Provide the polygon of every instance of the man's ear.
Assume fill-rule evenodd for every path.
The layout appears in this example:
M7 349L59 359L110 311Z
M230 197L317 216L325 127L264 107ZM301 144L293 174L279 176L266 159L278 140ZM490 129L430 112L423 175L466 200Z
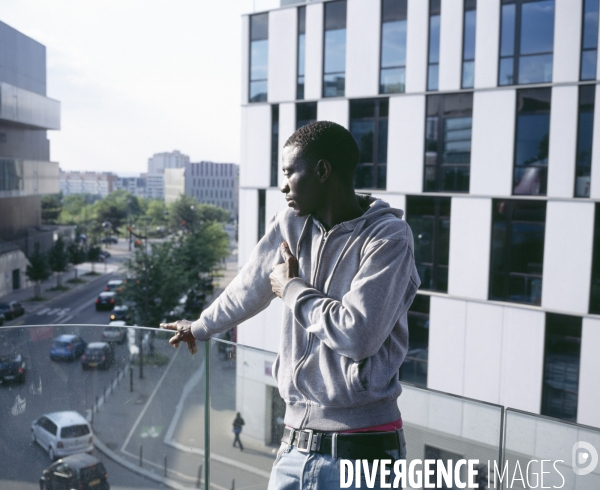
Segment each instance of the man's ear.
M317 174L321 183L324 183L331 177L332 167L331 163L328 160L322 159L317 162L316 168Z

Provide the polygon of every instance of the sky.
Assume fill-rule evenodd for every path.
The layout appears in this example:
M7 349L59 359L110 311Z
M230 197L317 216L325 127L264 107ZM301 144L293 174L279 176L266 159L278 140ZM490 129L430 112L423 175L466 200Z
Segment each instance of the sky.
M205 160L240 163L240 137L241 15L249 0L0 0L0 20L46 46L47 66L47 96L61 102L61 131L47 131L51 144L51 161L58 161L62 170L112 171L120 175L132 175L146 171L147 159L155 153L179 150L195 161Z

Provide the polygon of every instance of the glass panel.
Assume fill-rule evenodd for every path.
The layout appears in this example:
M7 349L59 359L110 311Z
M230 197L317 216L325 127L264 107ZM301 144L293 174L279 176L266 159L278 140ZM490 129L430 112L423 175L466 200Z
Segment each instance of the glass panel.
M381 118L379 121L378 146L377 163L382 164L387 163L387 157L388 135L388 118Z
M250 102L262 102L267 101L267 81L258 81L254 82L250 82Z
M579 113L577 143L576 168L575 197L589 197L590 193L591 169L592 148L593 136L595 85L588 85L579 87Z
M360 189L370 189L374 188L373 177L373 164L359 164L356 171L355 178L355 188Z
M316 121L317 115L317 106L316 102L309 102L307 103L296 104L296 129L301 127L312 122Z
M585 0L584 3L583 36L582 49L593 49L597 48L598 42L598 26L599 4L599 0Z
M374 140L375 124L373 120L360 120L352 119L351 124L350 131L358 145L360 153L360 163L374 163L374 158L373 148Z
M595 208L595 219L593 245L592 260L590 302L589 313L600 314L600 203L596 203Z
M440 26L440 15L430 16L429 29L429 50L428 63L430 64L439 62Z
M582 52L581 67L581 74L580 76L581 80L593 80L596 78L597 68L597 57L598 55L597 50L587 50Z
M379 189L386 189L387 181L387 167L388 166L384 165L379 164L381 165L377 165L377 183L376 188Z
M279 105L272 105L272 121L271 144L271 174L270 183L272 187L277 187L278 183L278 175L279 171L278 167L279 135Z
M514 56L515 29L515 21L516 5L512 4L507 5L502 5L501 39L500 54L501 57Z
M387 69L382 69L381 72L380 93L403 93L405 90L405 68L389 68Z
M345 91L345 73L339 74L332 74L324 76L324 97L330 97L343 96Z
M523 3L521 7L520 51L521 55L544 53L552 53L554 40L554 0L545 0L542 1Z
M438 73L439 65L429 65L428 68L428 85L427 90L430 91L434 91L438 89Z
M303 77L305 73L305 34L300 34L298 38L298 76Z
M346 29L340 29L325 32L325 53L324 70L325 74L345 72Z
M406 62L406 28L407 22L405 21L387 22L382 25L382 35L381 68L387 68L392 67L405 66Z
M253 15L250 17L251 23L250 28L251 34L250 41L264 40L268 40L268 12L263 14Z
M474 61L463 61L462 80L462 88L474 88Z
M304 77L300 77L298 78L297 89L297 99L301 100L304 99Z
M406 20L407 12L407 0L382 0L382 22L391 22L401 20Z
M268 40L264 40L260 41L253 41L251 44L251 56L250 79L251 81L260 80L266 80L268 77Z
M418 294L415 297L407 315L409 334L409 344L407 353L400 369L400 379L404 381L426 387L427 383L428 346L429 334L429 320L430 298L428 295Z
M553 54L544 54L546 55L524 56L519 57L519 83L523 84L545 82L552 82Z
M299 7L298 10L298 35L305 34L306 30L306 7Z
M466 11L464 17L464 27L463 56L463 60L475 60L475 46L476 24L476 10Z
M330 2L325 3L325 31L333 30L346 29L346 8L347 10L346 0Z
M499 85L510 85L514 84L514 58L510 57L511 58L504 58L500 60L500 66Z

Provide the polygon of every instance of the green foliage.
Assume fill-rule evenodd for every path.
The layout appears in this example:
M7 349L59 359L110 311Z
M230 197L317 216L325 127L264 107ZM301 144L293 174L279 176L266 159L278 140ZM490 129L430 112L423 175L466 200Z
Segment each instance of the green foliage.
M155 226L164 225L168 217L168 213L166 205L164 201L153 199L148 200L148 204L147 208L146 215L151 221L152 225Z
M62 273L67 270L69 262L69 254L67 250L64 241L60 235L50 250L48 254L48 259L51 270L58 273Z
M192 196L182 195L179 199L171 204L169 212L171 224L175 230L183 226L188 230L192 231L201 223L212 221L223 223L227 222L230 218L229 212L213 205L198 203Z
M57 223L62 210L62 193L57 194L51 194L42 196L41 201L41 216L43 224L55 224Z
M40 251L40 245L37 241L34 246L34 251L29 258L29 264L26 269L26 274L29 279L30 280L36 283L34 296L39 298L41 294L40 287L40 282L48 279L51 274L51 270L48 264L47 256Z
M78 275L77 265L85 262L87 258L87 254L82 245L73 242L68 245L67 251L69 258L69 262L74 265L75 271L75 276L74 280L67 281L79 282L78 281L77 273Z
M96 245L91 245L93 246L90 246L87 252L87 258L92 264L92 273L95 273L95 263L99 260L101 251L102 251L101 247L100 247Z

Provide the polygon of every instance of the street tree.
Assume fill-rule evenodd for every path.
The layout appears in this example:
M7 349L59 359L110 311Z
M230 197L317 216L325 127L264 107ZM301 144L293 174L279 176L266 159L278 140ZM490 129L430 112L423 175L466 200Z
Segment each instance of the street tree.
M74 265L75 275L75 281L79 280L78 279L78 271L77 266L85 262L86 260L86 253L83 247L79 244L71 242L67 248L69 258L69 262Z
M62 237L59 234L59 236L48 253L48 259L51 270L57 273L57 288L61 287L61 282L62 274L67 271L69 263L69 255Z
M90 246L87 252L87 258L92 264L92 273L95 273L95 263L99 260L102 249L97 245L93 245L91 246Z
M36 242L34 246L34 252L28 257L29 263L26 269L26 274L30 281L35 282L34 296L38 298L41 296L41 282L46 280L50 277L51 273L46 254L41 251L39 242Z
M43 224L56 224L62 211L62 193L57 194L50 194L42 196L41 201L41 218Z

